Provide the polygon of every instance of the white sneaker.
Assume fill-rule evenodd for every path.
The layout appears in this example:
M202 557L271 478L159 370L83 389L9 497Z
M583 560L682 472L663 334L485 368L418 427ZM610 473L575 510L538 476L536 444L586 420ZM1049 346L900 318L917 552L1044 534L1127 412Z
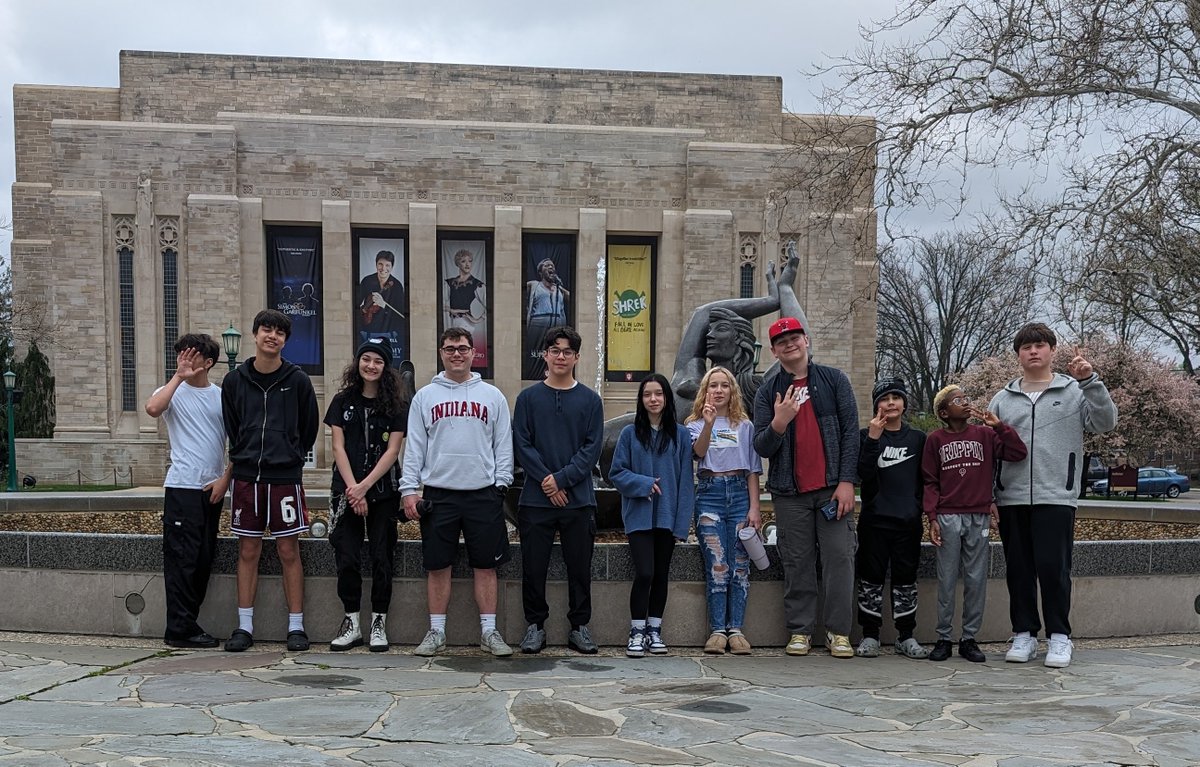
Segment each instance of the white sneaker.
M1015 636L1010 639L1011 645L1005 656L1006 662L1014 662L1023 663L1037 658L1038 653L1038 640L1032 636Z
M369 649L372 652L386 652L389 648L389 643L386 630L386 614L382 613L373 613L370 632Z
M414 649L413 654L417 656L429 657L445 650L446 646L446 636L444 631L438 629L430 628L420 644Z
M346 614L342 622L338 634L330 643L330 651L346 651L363 644L361 632L357 615Z
M481 639L480 646L482 650L489 652L496 657L507 657L513 654L512 648L506 644L498 630L493 629L486 633L481 635Z
M1073 644L1068 636L1058 634L1053 634L1049 641L1047 653L1044 662L1044 666L1052 668L1067 668L1072 660Z

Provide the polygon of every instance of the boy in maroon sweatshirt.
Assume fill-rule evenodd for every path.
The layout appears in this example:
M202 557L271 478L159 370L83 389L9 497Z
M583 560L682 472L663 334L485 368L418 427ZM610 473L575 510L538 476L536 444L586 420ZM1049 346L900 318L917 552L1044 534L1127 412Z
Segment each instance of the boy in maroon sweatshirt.
M961 571L964 586L963 623L958 650L960 657L973 662L984 662L986 657L976 643L975 636L981 627L986 599L986 582L989 565L989 542L990 522L995 513L993 490L996 461L1021 461L1027 456L1026 447L1018 434L991 412L973 407L962 389L956 386L946 386L934 398L933 409L946 426L928 434L923 453L922 470L925 481L923 507L930 521L930 539L937 548L938 608L937 641L929 656L930 660L943 661L950 657L957 582ZM968 423L969 418L981 419L983 426Z

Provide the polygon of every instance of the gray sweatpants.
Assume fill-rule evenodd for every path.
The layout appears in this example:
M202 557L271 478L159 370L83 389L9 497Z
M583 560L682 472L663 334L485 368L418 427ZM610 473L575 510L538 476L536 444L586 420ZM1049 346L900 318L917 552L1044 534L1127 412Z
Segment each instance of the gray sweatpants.
M793 496L773 496L778 538L777 548L784 570L784 611L789 633L811 635L815 629L817 617L818 585L816 570L817 547L819 546L822 569L821 583L824 600L824 628L835 635L849 635L853 622L854 565L857 540L852 512L839 520L827 521L818 509L832 497L834 488L830 487Z
M937 515L943 544L935 550L938 581L937 638L950 641L953 626L957 584L961 573L963 584L963 621L961 639L974 639L981 627L986 603L986 588L990 559L989 514L957 514Z

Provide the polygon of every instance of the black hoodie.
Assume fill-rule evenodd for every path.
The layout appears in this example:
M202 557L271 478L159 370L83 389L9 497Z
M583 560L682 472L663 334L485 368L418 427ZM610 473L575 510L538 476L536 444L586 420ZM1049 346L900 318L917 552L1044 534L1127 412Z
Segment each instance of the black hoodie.
M265 375L254 370L252 357L227 375L222 382L222 404L224 425L230 442L229 456L234 479L284 485L300 482L306 454L315 442L320 422L315 392L308 376L295 365L284 360L277 371Z

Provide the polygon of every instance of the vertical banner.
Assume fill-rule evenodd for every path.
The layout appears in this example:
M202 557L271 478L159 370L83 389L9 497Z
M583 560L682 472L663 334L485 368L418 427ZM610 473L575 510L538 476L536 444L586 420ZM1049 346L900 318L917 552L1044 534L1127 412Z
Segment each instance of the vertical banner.
M405 239L395 231L381 230L354 230L352 239L353 277L355 283L353 315L354 348L368 338L381 337L388 339L395 363L409 359L409 307L406 287L407 265Z
M524 310L522 380L542 380L545 376L546 365L542 356L542 344L546 331L555 326L572 324L576 236L523 233L523 306Z
M607 250L606 363L606 380L630 382L639 381L653 370L653 329L651 320L653 305L654 247L650 242L616 242L610 240Z
M268 259L268 280L270 295L269 304L286 315L292 320L292 331L282 352L282 358L301 367L308 374L322 375L323 329L321 267L321 229L312 227L267 226L265 231Z
M490 297L488 287L491 272L490 239L452 239L448 236L439 240L439 283L440 331L452 327L461 328L471 333L474 347L472 370L485 378L492 378L492 366Z

